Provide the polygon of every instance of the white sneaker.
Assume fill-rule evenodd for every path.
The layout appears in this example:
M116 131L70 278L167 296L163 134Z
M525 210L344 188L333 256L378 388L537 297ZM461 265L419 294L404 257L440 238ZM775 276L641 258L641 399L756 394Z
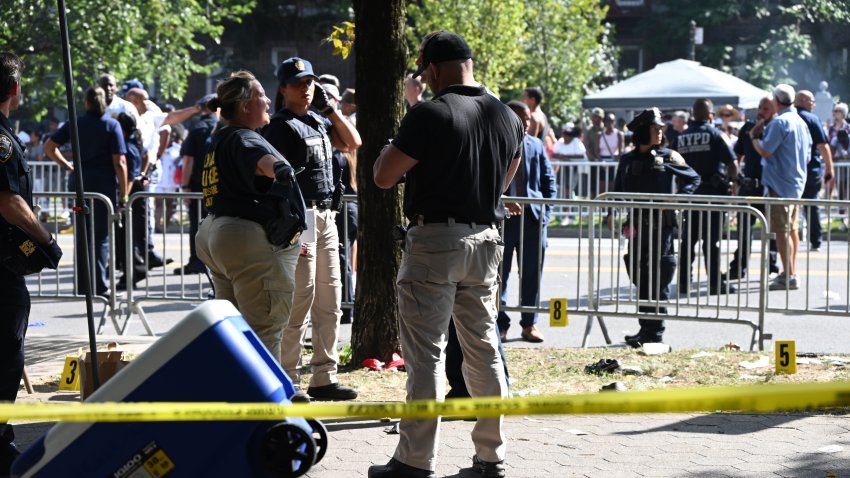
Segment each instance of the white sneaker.
M797 275L790 276L790 280L784 271L773 279L769 285L769 290L773 291L780 290L797 290L798 286Z

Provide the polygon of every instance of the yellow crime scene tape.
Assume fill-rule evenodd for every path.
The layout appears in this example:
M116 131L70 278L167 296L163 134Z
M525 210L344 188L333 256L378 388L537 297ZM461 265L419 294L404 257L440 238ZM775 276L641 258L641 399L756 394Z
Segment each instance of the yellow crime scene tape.
M493 417L501 415L615 414L626 413L712 412L717 411L765 412L850 406L850 382L833 382L732 387L679 389L510 398L479 398L457 399L441 402L430 400L406 402L383 402L317 403L281 405L270 403L182 403L178 402L48 404L0 404L0 420L41 420L76 422L138 422L276 420L288 417L327 418L382 418L386 417L420 419L440 416L463 417Z

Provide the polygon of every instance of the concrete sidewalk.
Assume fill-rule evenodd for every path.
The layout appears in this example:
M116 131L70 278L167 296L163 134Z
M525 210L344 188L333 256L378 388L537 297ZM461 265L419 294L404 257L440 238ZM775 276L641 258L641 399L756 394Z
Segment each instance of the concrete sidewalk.
M507 417L504 422L508 441L507 464L509 477L565 477L572 476L601 477L808 477L850 477L850 415L778 414L718 414L664 414ZM369 465L386 463L393 452L399 436L384 432L396 422L339 419L324 421L329 431L329 443L327 455L306 476L314 478L365 477ZM456 420L443 422L437 477L477 477L470 467L474 451L470 437L472 422ZM88 344L85 337L34 336L28 337L27 362L32 381L60 372L65 356ZM77 393L44 391L36 387L36 394L19 393L18 402L71 402L80 400ZM50 422L16 424L17 443L24 449L50 428ZM138 353L154 341L154 337L99 337L98 344L117 340L124 349Z
M508 440L507 477L703 477L790 477L801 478L850 477L850 416L813 416L802 414L648 414L644 415L622 415L509 417L505 421ZM326 420L330 441L327 454L306 476L313 478L335 478L366 477L369 465L386 463L393 452L399 436L384 432L394 423L374 420ZM473 423L464 421L443 422L437 477L479 478L470 468L474 451L469 436ZM50 423L29 423L16 426L17 442L23 449L49 429Z

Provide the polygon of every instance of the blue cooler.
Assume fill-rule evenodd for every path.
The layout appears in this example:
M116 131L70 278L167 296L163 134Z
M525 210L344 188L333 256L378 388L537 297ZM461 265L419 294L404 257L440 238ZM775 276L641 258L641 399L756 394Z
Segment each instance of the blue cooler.
M58 423L21 455L12 468L12 477L146 478L211 477L293 477L302 475L321 459L327 446L327 433L318 421L290 417L284 421L230 421L123 423ZM232 304L228 301L216 300L202 304L88 398L86 402L266 402L288 404L295 390L288 377Z

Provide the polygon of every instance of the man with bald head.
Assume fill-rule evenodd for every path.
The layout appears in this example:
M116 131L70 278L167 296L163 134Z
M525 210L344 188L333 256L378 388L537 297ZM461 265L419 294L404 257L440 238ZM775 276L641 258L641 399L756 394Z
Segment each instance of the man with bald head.
M805 188L807 164L810 158L812 139L805 121L798 115L793 105L795 98L795 90L788 84L779 84L773 91L773 103L777 114L765 127L765 122L760 120L751 132L752 144L763 158L763 168L762 179L769 197L800 199ZM799 205L770 205L770 231L775 233L778 251L782 262L783 270L770 284L769 290L798 290L798 280L796 274L796 257L799 244Z
M106 113L113 119L117 118L120 113L125 113L133 117L138 125L140 121L140 114L133 104L126 100L121 98L116 94L117 88L117 82L114 76L110 74L103 74L97 80L97 85L103 89L106 95L106 105L107 103Z
M739 132L739 138L734 147L734 151L741 164L738 179L738 195L744 197L762 197L767 195L762 180L762 157L754 147L751 140L751 132L757 121L769 122L775 114L775 110L772 95L768 95L760 100L756 115L756 121L747 120ZM751 231L756 219L753 215L738 214L738 247L723 279L733 281L745 278L748 272L752 236ZM770 240L769 251L769 273L779 273L775 240ZM762 204L751 205L767 216L768 212Z
M815 96L809 90L799 90L795 98L795 106L799 115L805 122L809 130L812 140L811 158L807 166L807 179L802 198L807 199L816 199L822 187L824 181L828 182L834 177L834 172L831 151L825 130L818 117L812 113L815 103ZM820 221L819 207L815 205L803 208L810 239L809 251L815 252L820 249L822 241L822 227Z
M449 322L452 316L464 357L463 374L471 396L509 396L503 365L498 353L499 337L496 329L498 268L504 250L497 226L505 217L504 206L500 198L507 189L519 165L523 146L524 128L519 117L474 79L472 53L466 41L457 34L441 31L428 34L421 44L417 72L436 96L408 111L394 140L383 149L372 170L377 187L391 189L406 174L404 212L409 220L397 282L400 339L408 371L407 400L436 399L445 396L444 353ZM440 418L418 420L402 419L399 426L400 440L393 457L387 465L369 467L369 478L433 478L436 465ZM473 468L485 477L504 477L506 440L502 428L502 417L478 419L471 434L474 445Z

